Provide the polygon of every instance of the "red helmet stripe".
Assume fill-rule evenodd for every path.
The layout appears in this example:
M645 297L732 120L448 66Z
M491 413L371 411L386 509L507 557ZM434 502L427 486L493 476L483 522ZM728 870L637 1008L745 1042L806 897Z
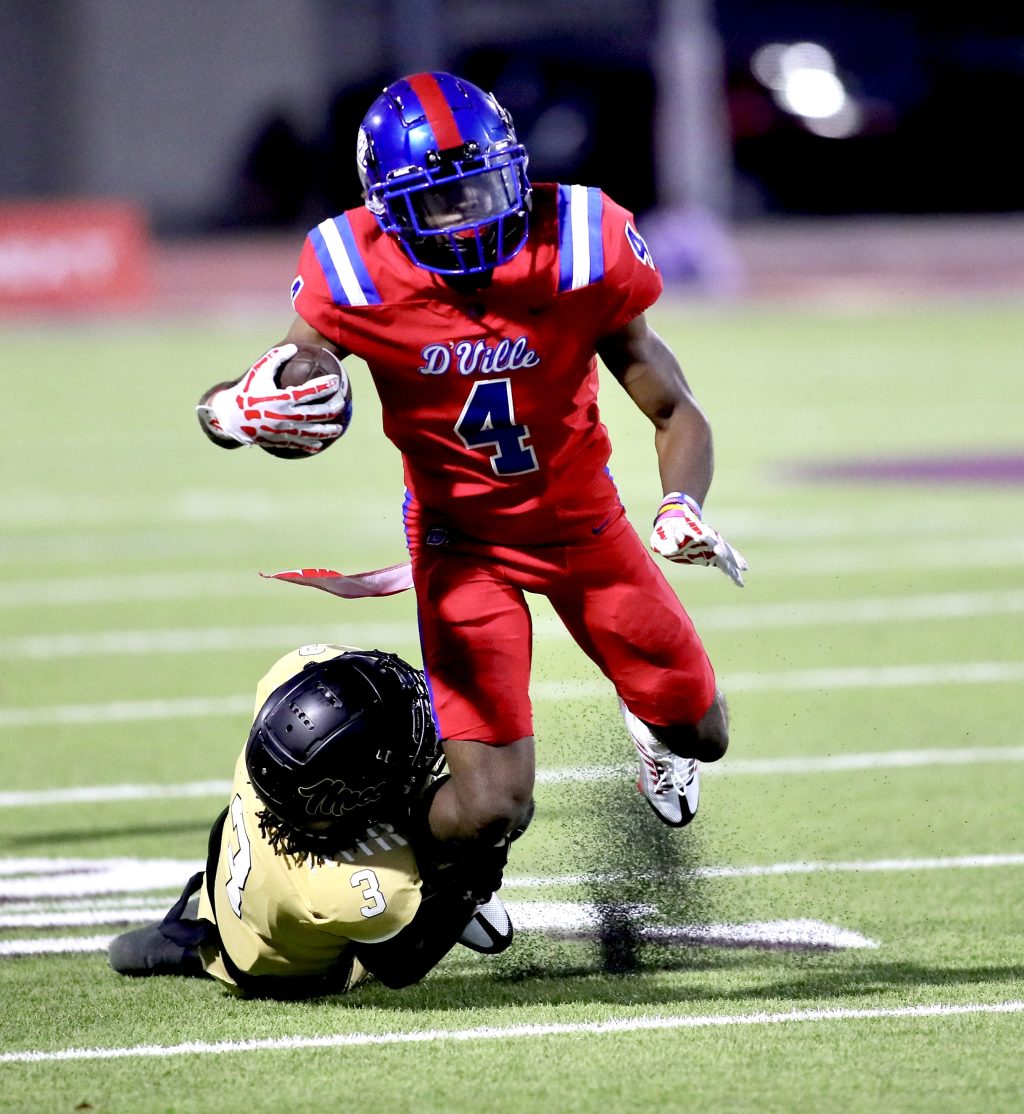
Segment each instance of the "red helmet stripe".
M434 133L438 151L463 146L464 141L452 110L435 76L429 73L422 73L408 77L408 82L422 105L429 124Z

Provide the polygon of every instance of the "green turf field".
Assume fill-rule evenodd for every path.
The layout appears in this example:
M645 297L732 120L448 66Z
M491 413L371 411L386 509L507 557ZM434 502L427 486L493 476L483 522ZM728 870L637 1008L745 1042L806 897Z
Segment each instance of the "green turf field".
M1021 808L1024 690L1024 500L1016 483L827 478L829 462L1024 454L1024 321L1017 305L926 303L887 311L695 306L665 299L651 318L680 356L716 430L718 472L705 514L750 560L746 590L711 569L668 570L704 636L732 704L733 749L705 778L699 820L682 834L661 829L631 785L629 748L611 692L539 605L534 692L541 774L536 822L515 849L504 892L507 902L653 902L656 924L717 930L716 942L610 948L522 931L513 950L488 962L460 948L420 986L393 993L374 986L318 1004L244 1003L205 982L119 979L107 968L101 940L164 909L201 855L246 729L254 681L279 654L302 643L330 640L390 647L418 661L412 597L350 602L259 579L258 572L318 564L355 572L402 559L400 464L383 439L365 370L354 360L355 418L346 440L318 459L286 463L255 450L219 452L199 435L191 406L206 384L240 372L284 323L0 326L8 399L2 448L0 624L0 1111L289 1111L310 1108L384 1112L841 1111L1009 1112L1024 1106L1024 813ZM660 496L649 429L609 378L602 405L616 445L611 467L633 520L644 528ZM812 921L826 950L785 950L765 940L808 940ZM755 947L723 946L746 925Z

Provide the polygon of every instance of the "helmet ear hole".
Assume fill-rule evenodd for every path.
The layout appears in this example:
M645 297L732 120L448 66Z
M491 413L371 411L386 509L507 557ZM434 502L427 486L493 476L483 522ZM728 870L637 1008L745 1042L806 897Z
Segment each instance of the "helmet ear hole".
M277 688L264 703L253 724L245 749L246 769L253 788L264 803L276 829L286 830L294 846L325 851L349 845L374 823L401 821L409 795L423 788L442 761L422 674L397 656L375 651L352 651L311 664Z
M383 231L395 237L414 264L440 274L470 274L490 270L514 258L527 239L531 187L526 173L527 153L516 137L510 114L491 95L472 84L445 72L413 74L388 86L367 111L357 138L357 164L367 207L376 216Z

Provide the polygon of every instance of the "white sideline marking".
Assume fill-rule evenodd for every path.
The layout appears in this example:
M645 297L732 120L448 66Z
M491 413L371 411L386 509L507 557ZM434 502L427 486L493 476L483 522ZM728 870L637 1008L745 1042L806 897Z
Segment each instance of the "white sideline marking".
M194 1041L173 1045L141 1045L113 1048L73 1048L8 1052L0 1054L0 1063L119 1059L261 1051L378 1046L447 1041L503 1040L578 1034L600 1035L644 1031L903 1018L952 1017L978 1014L1012 1014L1024 1011L1024 1001L1014 1000L996 1003L938 1004L884 1008L791 1010L787 1012L722 1015L643 1016L588 1022L532 1024L445 1030L437 1029L402 1032L336 1034L325 1036L298 1036L232 1041Z
M933 766L1024 762L1024 746L934 749L755 759L736 759L728 757L721 762L703 766L703 773L717 778L724 776L768 776L910 768ZM231 782L211 780L173 785L147 784L104 785L0 792L0 808L35 807L59 804L92 803L156 799L169 800L188 798L225 797L230 791ZM631 777L636 773L634 764L539 768L536 777L537 784L544 785L611 780Z
M990 661L880 667L852 667L725 674L721 682L726 693L777 691L827 691L832 689L908 687L943 685L1014 683L1024 680L1024 661ZM252 696L202 697L0 709L0 729L46 725L67 725L239 715L252 709ZM602 679L534 683L530 690L535 700L563 700L611 696L611 685Z
M699 630L757 630L821 625L894 623L898 621L939 620L1024 613L1024 589L928 594L904 597L877 596L845 600L803 600L710 607L693 607L692 613ZM67 657L121 654L128 655L206 652L265 646L280 647L304 644L310 641L309 626L277 626L186 628L148 631L124 630L17 636L0 639L0 658L43 660ZM404 643L412 637L412 626L405 621L386 623L345 622L346 636L359 642ZM540 640L564 641L571 636L557 619L542 613L535 618L535 636Z

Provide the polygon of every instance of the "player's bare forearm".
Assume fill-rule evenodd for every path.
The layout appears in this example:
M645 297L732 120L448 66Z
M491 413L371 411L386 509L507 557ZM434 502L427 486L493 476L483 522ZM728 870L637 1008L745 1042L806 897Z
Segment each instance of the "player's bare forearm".
M677 406L670 417L656 429L655 442L663 493L682 492L689 494L697 503L703 505L712 481L713 471L713 447L710 427L702 411L694 403L693 407Z
M663 492L678 491L687 493L699 503L703 503L711 483L713 472L713 444L710 424L695 398L673 353L640 315L619 332L604 338L598 343L598 354L638 407L655 425L655 444Z
M326 349L341 359L350 354L331 341L296 314L289 328L284 343L305 344L317 345Z

